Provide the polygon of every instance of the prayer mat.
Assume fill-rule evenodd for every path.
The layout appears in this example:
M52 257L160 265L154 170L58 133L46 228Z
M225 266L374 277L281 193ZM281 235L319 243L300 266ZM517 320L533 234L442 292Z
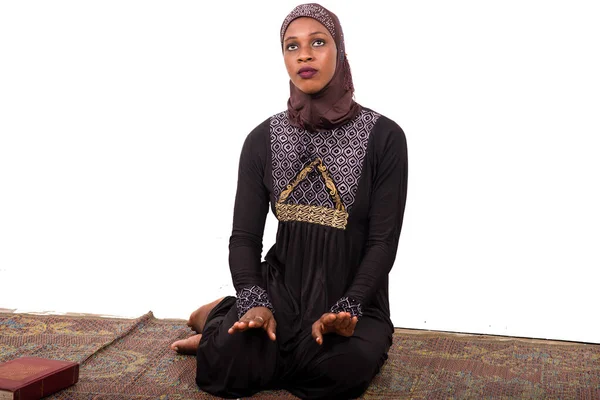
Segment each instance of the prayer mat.
M396 329L388 360L362 398L367 399L480 399L484 398L505 399L600 399L600 345L479 335L465 335L440 332ZM33 356L81 362L80 379L78 384L47 398L55 399L217 399L197 389L195 382L195 357L176 354L168 348L171 342L193 334L183 320L156 319L151 312L136 319L107 318L91 316L34 315L28 314L0 313L0 362L23 356ZM264 391L252 397L258 399L296 399L286 391Z

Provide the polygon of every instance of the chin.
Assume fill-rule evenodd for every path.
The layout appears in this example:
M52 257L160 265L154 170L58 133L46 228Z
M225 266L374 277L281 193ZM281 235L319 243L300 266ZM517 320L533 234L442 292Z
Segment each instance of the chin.
M313 90L307 90L299 89L304 93L310 95L317 93L319 91Z
M306 94L314 94L319 92L324 86L321 85L309 84L296 85L298 84L294 85L301 91Z

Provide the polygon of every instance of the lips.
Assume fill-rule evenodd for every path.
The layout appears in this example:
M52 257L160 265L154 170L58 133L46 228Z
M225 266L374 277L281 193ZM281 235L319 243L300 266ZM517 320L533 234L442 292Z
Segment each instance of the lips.
M304 67L300 69L299 68L298 74L301 77L305 79L308 79L315 75L318 71L316 69L309 67Z

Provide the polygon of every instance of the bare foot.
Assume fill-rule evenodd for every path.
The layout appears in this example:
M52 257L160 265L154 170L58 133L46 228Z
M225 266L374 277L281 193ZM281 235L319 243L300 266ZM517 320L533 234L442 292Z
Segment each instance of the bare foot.
M189 318L187 325L192 328L195 332L200 333L202 332L207 319L208 315L213 308L225 298L223 297L204 305L199 308L192 313Z
M171 349L181 354L195 355L197 351L202 335L201 334L197 334L192 336L185 339L179 340L171 344Z

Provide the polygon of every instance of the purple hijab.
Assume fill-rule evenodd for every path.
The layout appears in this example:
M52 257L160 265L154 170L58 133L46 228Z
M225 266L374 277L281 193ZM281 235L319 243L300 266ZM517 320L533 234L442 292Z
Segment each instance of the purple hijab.
M342 29L339 21L336 15L317 3L301 4L293 9L283 22L280 33L282 47L285 32L292 21L301 17L309 17L316 20L326 27L334 39L337 49L338 55L335 72L330 82L320 91L314 94L307 94L298 89L290 79L290 95L287 106L289 120L294 125L312 131L322 131L336 128L355 118L361 110L360 105L353 100L354 88L350 68L346 54Z

